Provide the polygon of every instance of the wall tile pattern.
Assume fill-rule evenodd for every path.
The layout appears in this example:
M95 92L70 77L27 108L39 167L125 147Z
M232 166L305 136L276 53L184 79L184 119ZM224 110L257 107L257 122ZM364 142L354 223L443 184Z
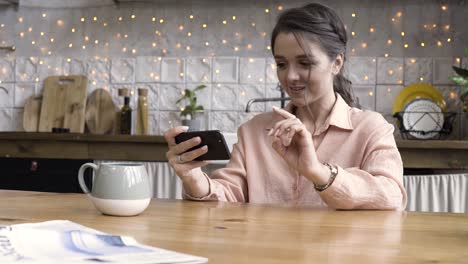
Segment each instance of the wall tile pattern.
M21 124L14 115L20 115L27 97L42 94L43 79L49 74L54 75L57 71L44 66L47 62L57 68L61 64L68 66L57 72L79 74L88 73L89 79L88 93L99 87L109 89L116 104L121 107L123 100L116 95L119 88L130 88L133 93L131 107L136 110L137 88L149 88L149 101L151 134L163 134L165 130L181 123L178 111L184 105L175 103L185 89L192 89L201 84L208 86L198 93L198 102L205 107L204 120L207 129L219 129L226 132L235 132L240 124L258 113L270 110L273 105L280 106L280 102L252 103L250 114L244 112L249 99L281 96L278 85L273 77L275 64L272 58L228 57L210 57L160 58L152 56L141 56L134 59L124 58L114 58L110 60L98 59L72 59L67 63L64 58L26 58L20 57L13 61L6 59L0 60L8 68L3 73L0 85L0 109L1 115L0 126L2 130L22 129ZM460 88L443 79L451 74L441 66L450 67L456 61L452 58L417 58L351 57L347 66L347 76L354 81L353 89L363 109L380 112L391 122L392 106L396 95L408 84L418 82L426 82L434 85L442 94L447 102L450 111L458 112L462 109L459 98Z

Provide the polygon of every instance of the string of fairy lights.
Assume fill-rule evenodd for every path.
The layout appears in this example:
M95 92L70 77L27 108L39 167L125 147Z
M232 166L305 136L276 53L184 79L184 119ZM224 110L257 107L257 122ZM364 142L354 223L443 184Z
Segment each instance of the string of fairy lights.
M116 12L104 18L96 15L87 16L55 18L47 10L39 13L39 17L17 17L17 28L21 30L17 32L18 42L22 42L22 47L26 48L25 41L30 41L29 49L39 49L41 56L63 56L68 53L85 52L90 49L100 50L102 54L94 55L95 59L108 60L110 46L117 43L121 46L118 51L123 56L139 56L150 50L160 62L163 57L175 54L183 50L187 56L198 56L201 49L211 50L207 56L221 56L225 54L213 52L213 47L224 47L235 54L251 51L264 51L266 55L272 51L268 41L270 29L264 25L271 26L277 14L284 9L283 5L276 5L271 7L261 8L251 20L240 19L242 14L225 14L215 19L200 16L194 9L192 13L182 14L175 20L184 22L174 25L174 17L167 15L154 16L142 15L129 9L125 16ZM394 38L398 37L403 49L409 49L412 45L416 45L420 48L443 48L457 41L451 24L444 24L435 22L419 25L422 31L431 33L434 37L429 40L420 40L415 44L412 36L403 30L396 37L389 37L386 41L386 46L391 47L397 43ZM367 50L371 44L360 39L362 34L377 34L379 30L370 20L368 32L360 32L354 27L355 22L362 16L357 10L345 15L345 21L352 21L347 28L350 39L355 41L355 45L350 47L350 56L356 55L357 51ZM123 31L113 32L110 28L123 28L130 24L140 25L141 30L147 30L151 32L145 35L154 38L145 37L143 45L134 45L136 41L130 32L131 27L126 28L128 32ZM213 29L222 30L224 26L229 31L236 28L237 25L238 29L223 35L223 38L194 38L198 35L207 34ZM252 39L258 38L263 39L264 47L259 47L252 41L246 40L245 31L245 26L253 28L257 36L247 36ZM395 12L390 19L389 24L401 24L406 14L401 10ZM49 23L50 31L36 29L36 23ZM61 31L68 32L70 38L62 38L53 32ZM395 69L389 69L386 73L390 76L404 69L400 67ZM7 30L7 23L0 20L0 34ZM156 81L160 81L161 77L156 73L150 71L149 76ZM440 13L447 13L451 9L446 5L440 5ZM383 48L382 57L391 58L392 54ZM105 32L102 37L85 30ZM175 43L163 43L163 39L173 38ZM44 65L46 60L34 58L39 65ZM65 61L69 63L73 62L73 57L65 56ZM369 75L365 75L361 78L365 81L369 80ZM409 63L413 64L417 63L417 59L411 59ZM112 57L119 57L119 53L112 52ZM213 69L215 74L220 74L220 69ZM460 63L461 59L455 57L455 63ZM180 77L184 77L184 72L179 72ZM275 68L274 64L266 66ZM3 39L2 46L7 43ZM424 81L424 77L420 77L420 81ZM254 63L253 58L248 61ZM265 23L265 18L270 23ZM398 81L403 84L403 79Z

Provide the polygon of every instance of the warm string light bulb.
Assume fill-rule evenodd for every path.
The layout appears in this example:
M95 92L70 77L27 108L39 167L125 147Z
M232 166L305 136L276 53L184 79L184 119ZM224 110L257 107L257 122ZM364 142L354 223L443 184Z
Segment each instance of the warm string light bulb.
M451 27L449 24L441 23L428 23L423 27L429 30L438 28L447 31L451 29ZM454 42L454 38L446 36L441 36L436 43L437 47L442 47L444 42L447 47L450 45L445 43L450 43ZM246 50L250 50L254 48L252 44L238 43L238 46L233 47L225 46L234 49L234 51ZM90 16L86 17L82 16L79 16L79 21L84 22L100 21L100 25L103 21L96 16ZM70 48L75 47L73 48L80 49L78 48L86 49L86 46L78 42L65 44ZM232 20L231 22L228 16L221 20L223 25L227 25L229 22L232 23L238 19L236 15L231 15ZM178 43L174 46L178 49L184 49L188 51L192 50L192 47L186 44ZM181 32L187 29L184 24L178 24L178 30L183 34L187 34L187 37L191 37L193 33L191 32L183 33ZM277 6L271 6L272 9L266 8L264 9L265 13L270 13L271 10L275 11L276 8L279 11L283 10L283 6L279 5ZM163 18L159 17L160 18L152 17L150 15L150 19L154 22L162 24L166 22ZM69 21L60 19L56 20L52 20L51 23L56 22L57 26L63 26L66 21L67 25ZM409 48L410 42L407 41L403 41L403 45L397 39L396 45L402 45L405 49ZM411 45L423 47L427 45L423 40L419 42L413 43L411 41ZM45 36L51 43L55 42L54 38L50 38L45 32L39 32L40 36ZM364 49L371 47L368 43L364 42L359 43L355 43L360 46ZM85 42L91 41L95 44L99 44L98 39L90 40L88 36L85 36ZM129 14L123 16L129 21L129 19L137 19L135 14L127 15ZM368 26L369 33L376 33L376 28L372 25ZM396 12L394 17L398 19L403 16L403 12L399 11ZM221 44L226 45L232 42L228 39L222 39ZM245 21L249 26L249 24L253 27L257 27L257 23L250 21ZM33 40L29 39L33 45L38 45L40 42L40 38L37 40ZM135 49L128 48L124 48L126 53L127 52L137 53ZM235 36L239 39L243 39L247 36L241 36L240 32L236 32ZM271 50L271 45L262 45L258 48L261 48ZM204 40L203 43L205 47L211 46L214 44ZM265 38L267 35L266 31L262 33L260 29L258 33ZM387 39L387 45L391 45L394 44L392 39ZM155 41L154 43L148 42L154 49L158 46ZM357 12L352 12L351 15L354 19L358 17ZM42 18L51 17L47 13L42 13ZM441 7L442 11L447 11L447 6L443 5ZM357 34L357 32L351 30L351 34L354 38ZM400 32L401 37L406 37L406 33L403 31ZM127 39L129 37L128 34L122 34L123 38ZM203 29L207 28L207 23L201 24ZM194 15L190 14L188 17L192 20L194 19ZM78 30L75 28L71 28L72 33L74 33ZM123 21L123 17L119 16L117 21ZM33 28L29 27L27 32L33 32ZM23 22L23 17L19 17L18 20L19 22ZM20 37L24 37L24 32L20 32ZM158 36L162 35L160 31L156 31ZM434 41L430 41L429 46L433 45ZM48 52L47 48L43 53L44 54ZM384 57L390 56L387 52ZM38 31L36 27L34 27L34 31ZM220 45L220 43L216 41L216 45ZM0 27L6 26L2 23ZM107 26L107 23L103 23L104 26ZM92 44L87 44L88 48ZM359 46L356 47L356 49L359 50ZM209 27L213 27L211 23ZM110 44L106 43L106 47ZM166 49L163 53L167 53ZM167 31L162 30L163 33ZM411 38L413 36L407 35ZM402 38L404 40L407 38ZM355 52L355 49L352 50ZM194 32L195 34L198 32Z

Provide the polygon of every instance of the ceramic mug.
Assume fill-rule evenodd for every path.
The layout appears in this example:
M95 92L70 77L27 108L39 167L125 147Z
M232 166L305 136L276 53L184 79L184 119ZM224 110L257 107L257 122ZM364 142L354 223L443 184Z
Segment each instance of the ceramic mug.
M104 214L108 215L123 216L133 216L142 213L149 205L151 198L151 191L147 172L143 164L121 163L103 163L99 165L92 163L86 163L81 166L78 173L78 178L79 184L84 193L88 196L98 210ZM87 187L84 180L83 175L87 168L92 168L95 173L91 192Z

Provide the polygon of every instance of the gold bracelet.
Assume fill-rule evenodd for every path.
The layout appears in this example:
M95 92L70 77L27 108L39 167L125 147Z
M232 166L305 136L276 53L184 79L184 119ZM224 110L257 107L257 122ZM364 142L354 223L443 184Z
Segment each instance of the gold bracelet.
M327 166L330 170L331 175L328 181L325 185L320 186L314 185L315 190L321 192L327 189L334 181L338 173L338 171L337 167L328 163L323 163L323 165Z

